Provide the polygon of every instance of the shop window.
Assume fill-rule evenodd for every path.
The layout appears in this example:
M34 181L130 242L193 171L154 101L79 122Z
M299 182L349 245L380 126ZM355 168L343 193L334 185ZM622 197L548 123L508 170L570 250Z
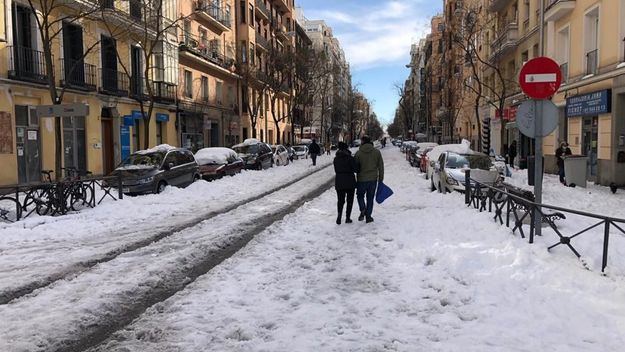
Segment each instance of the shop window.
M134 120L134 124L132 127L132 135L134 146L134 151L136 151L141 150L140 137L140 132L141 128L140 127L141 123L141 119L136 119Z

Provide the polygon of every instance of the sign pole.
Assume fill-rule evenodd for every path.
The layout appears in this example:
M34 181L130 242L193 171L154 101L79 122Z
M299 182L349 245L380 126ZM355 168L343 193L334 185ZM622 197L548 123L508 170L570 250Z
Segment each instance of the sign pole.
M536 115L535 119L535 129L536 133L535 142L534 187L535 203L540 204L542 203L543 164L543 139L542 135L543 125L542 121L543 119L543 101L534 100L534 103ZM534 227L535 235L541 236L542 232L542 215L540 207L536 207L534 210ZM530 243L533 243L533 235L530 238Z

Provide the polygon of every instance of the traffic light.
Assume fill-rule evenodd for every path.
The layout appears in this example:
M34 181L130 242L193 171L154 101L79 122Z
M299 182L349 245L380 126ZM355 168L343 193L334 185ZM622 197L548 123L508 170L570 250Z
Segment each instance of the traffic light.
M490 152L490 118L486 118L482 120L482 148L484 153L488 155Z

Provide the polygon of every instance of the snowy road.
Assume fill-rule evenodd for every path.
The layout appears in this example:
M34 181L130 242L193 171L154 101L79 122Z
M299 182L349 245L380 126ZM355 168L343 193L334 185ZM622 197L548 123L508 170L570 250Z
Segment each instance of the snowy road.
M331 168L325 169L277 193L243 205L146 246L120 255L0 307L0 351L158 351L449 351L619 351L625 342L625 284L621 275L604 276L584 269L580 262L566 250L546 252L543 239L533 246L492 221L491 215L465 207L462 195L430 193L427 181L406 163L394 147L385 149L387 182L396 192L384 205L375 207L373 224L358 223L335 225L335 191L325 191L333 177ZM175 208L190 216L192 212L182 207L182 197L194 197L183 190L169 190L181 193L173 196ZM259 191L246 174L240 181L249 187L247 196ZM112 236L107 246L117 246L125 240ZM300 164L293 173L306 174L310 167ZM73 263L71 258L56 257L58 264ZM28 268L28 262L17 260L14 266ZM3 268L6 277L19 275ZM54 241L42 240L52 250ZM143 196L130 201L144 202ZM285 167L272 172L285 173ZM86 248L83 240L77 247Z
M387 165L387 183L397 192L388 202L374 210L375 223L334 224L335 196L330 190L255 237L246 247L174 296L153 306L138 319L92 351L429 351L620 351L625 342L625 285L621 277L606 277L584 269L576 258L565 252L547 253L544 246L530 245L491 221L489 214L479 213L464 206L460 195L443 195L428 192L428 185L394 148L383 151Z

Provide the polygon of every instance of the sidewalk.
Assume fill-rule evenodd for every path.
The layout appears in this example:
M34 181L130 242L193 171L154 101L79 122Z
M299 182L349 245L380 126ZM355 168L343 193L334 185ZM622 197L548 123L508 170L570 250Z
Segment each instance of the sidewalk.
M240 252L169 300L155 306L126 329L118 333L97 351L206 351L538 351L618 351L625 343L625 285L621 279L611 279L583 269L574 256L548 254L543 247L529 245L476 211L465 207L459 195L443 195L428 192L428 185L394 148L388 148L383 154L386 160L386 182L396 193L384 205L374 208L375 223L335 224L335 193L329 191L261 234Z

